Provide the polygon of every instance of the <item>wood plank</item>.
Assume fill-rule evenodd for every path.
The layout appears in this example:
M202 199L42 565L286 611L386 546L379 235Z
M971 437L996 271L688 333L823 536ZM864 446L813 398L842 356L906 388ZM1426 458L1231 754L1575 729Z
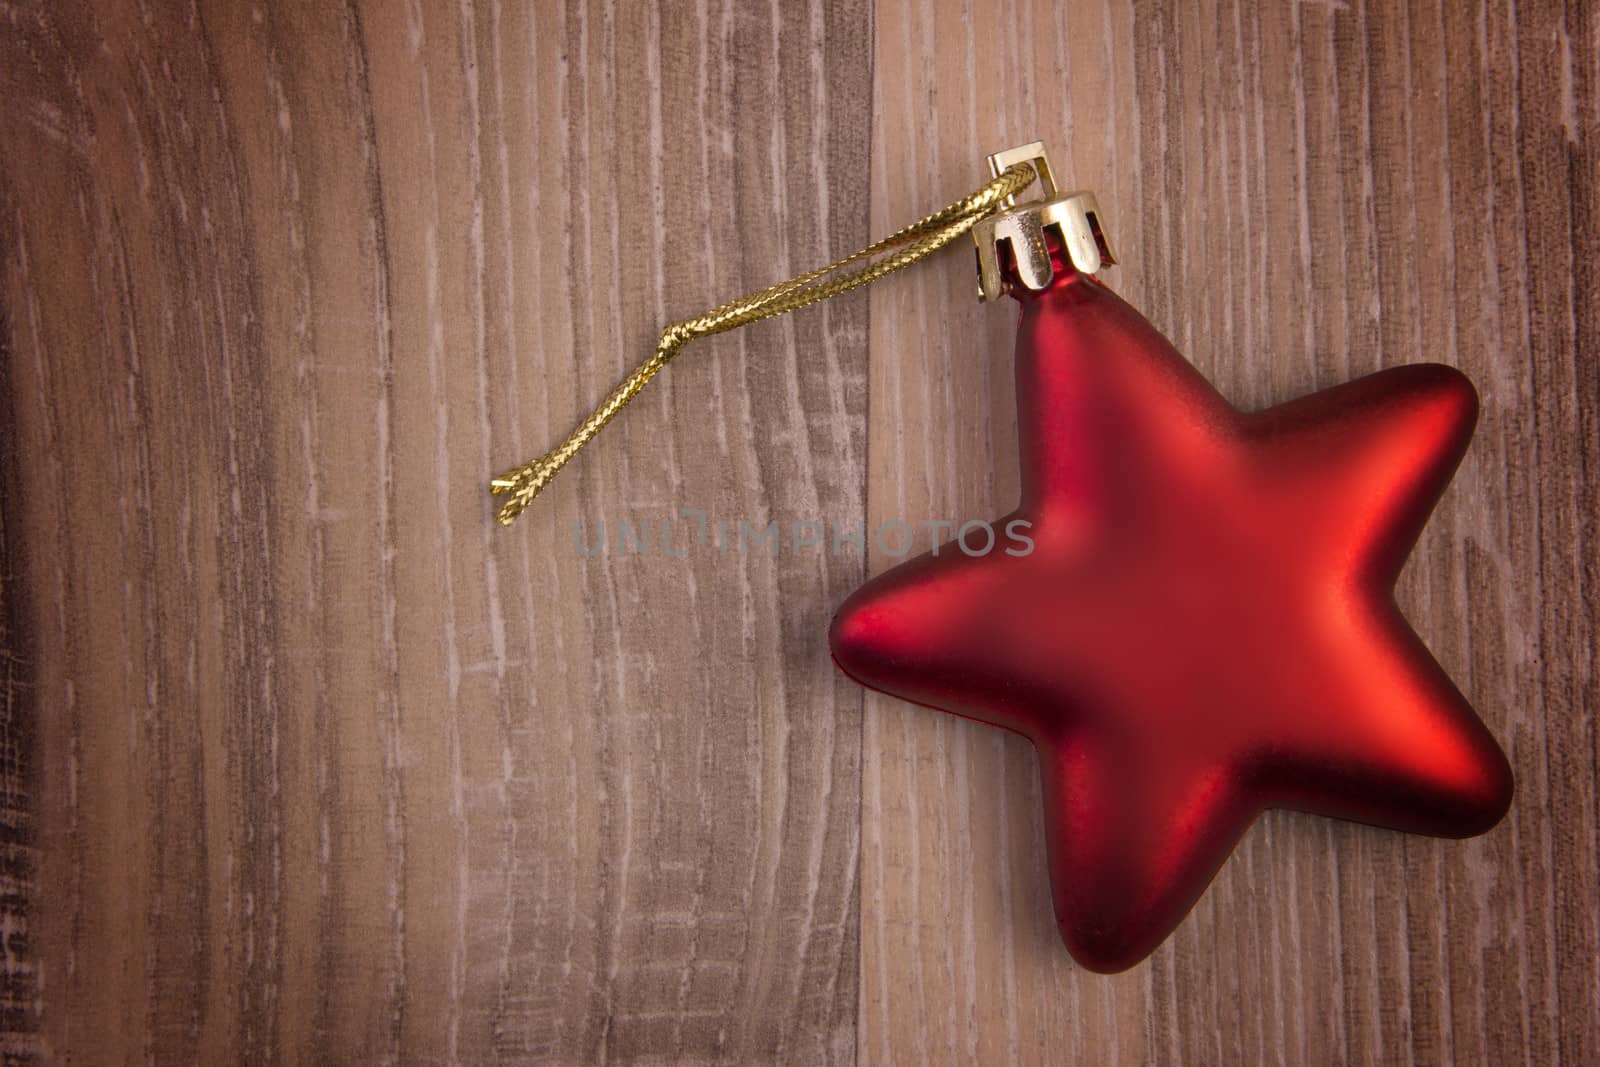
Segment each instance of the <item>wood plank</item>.
M661 323L859 245L866 237L871 32L864 2L772 6L462 4L12 4L0 40L5 398L6 652L28 659L5 693L37 718L42 871L37 919L48 1047L63 1062L600 1062L829 1062L855 1057L859 696L825 657L826 613L863 575L860 556L718 552L679 517L672 544L687 556L578 552L574 523L653 525L690 507L727 522L861 521L865 487L865 300L696 346L569 470L512 533L493 528L486 476L551 444L651 346Z
M1410 618L1507 748L1521 787L1511 817L1484 839L1447 843L1280 813L1259 822L1184 926L1149 962L1110 980L1074 968L1051 924L1035 765L1025 741L878 697L867 700L863 765L861 1060L865 1063L1590 1062L1600 1002L1596 926L1596 534L1600 445L1593 400L1600 393L1595 228L1600 135L1596 82L1597 13L1589 5L1309 4L1027 4L995 18L947 0L885 0L877 8L873 229L879 233L976 181L983 153L1042 136L1065 184L1098 189L1124 263L1108 276L1238 404L1259 407L1395 363L1431 358L1460 365L1480 386L1484 410L1474 449L1418 548L1398 593ZM887 281L873 293L869 523L991 517L1016 499L1010 312L974 308L964 262Z

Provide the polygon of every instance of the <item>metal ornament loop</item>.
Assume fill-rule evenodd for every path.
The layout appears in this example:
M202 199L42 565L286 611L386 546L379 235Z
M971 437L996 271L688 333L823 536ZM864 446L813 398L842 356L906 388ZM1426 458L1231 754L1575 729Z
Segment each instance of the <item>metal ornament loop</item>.
M972 231L977 250L980 298L988 302L1008 293L1011 283L1002 275L998 245L1003 241L1009 245L1016 281L1031 291L1041 291L1055 279L1044 231L1054 229L1075 269L1089 275L1117 261L1103 227L1095 194L1082 190L1059 195L1042 142L1034 142L987 157L990 169L998 174L1022 161L1034 165L1047 197L1027 202L981 220Z

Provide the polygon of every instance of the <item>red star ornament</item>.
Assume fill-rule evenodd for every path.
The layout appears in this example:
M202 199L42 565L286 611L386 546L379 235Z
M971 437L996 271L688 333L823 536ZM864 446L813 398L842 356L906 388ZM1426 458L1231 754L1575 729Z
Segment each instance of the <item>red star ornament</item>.
M886 694L1019 732L1033 741L1041 760L1049 870L1058 928L1073 957L1092 970L1115 973L1144 959L1181 922L1259 811L1280 806L1429 835L1466 836L1489 830L1508 809L1514 783L1504 754L1393 603L1397 574L1470 441L1478 405L1472 384L1452 368L1433 364L1398 367L1254 414L1234 409L1137 311L1054 249L1054 280L1038 293L1022 289L1016 365L1022 487L1020 506L993 526L1026 519L1033 551L1003 538L986 554L969 556L952 544L897 566L858 589L837 612L830 632L834 660L852 679Z

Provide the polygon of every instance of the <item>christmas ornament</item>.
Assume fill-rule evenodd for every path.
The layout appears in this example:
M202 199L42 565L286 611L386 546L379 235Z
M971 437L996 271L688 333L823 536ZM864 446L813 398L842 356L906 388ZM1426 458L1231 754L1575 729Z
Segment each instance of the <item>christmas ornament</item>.
M1466 448L1476 419L1476 393L1463 375L1439 364L1395 368L1260 413L1233 409L1142 316L1093 276L1114 257L1092 194L1060 194L1038 142L989 157L994 179L972 195L839 262L666 328L655 351L556 448L492 481L502 524L512 523L556 475L690 340L800 308L905 268L970 231L976 241L983 298L1009 293L1021 303L1016 365L1023 488L1018 509L987 527L1027 531L1024 538L920 556L868 582L839 609L829 633L837 665L863 686L1015 731L1031 739L1041 756L1049 868L1058 927L1073 956L1092 969L1115 972L1141 960L1180 922L1260 810L1287 807L1421 833L1458 837L1487 831L1508 809L1513 781L1501 751L1398 611L1391 593L1402 564ZM1043 196L1016 203L1037 177Z
M1119 971L1143 959L1176 927L1261 809L1286 807L1420 833L1458 837L1487 831L1508 809L1513 779L1500 749L1400 614L1391 593L1402 564L1468 444L1476 417L1476 392L1463 375L1441 364L1398 367L1254 415L1238 412L1135 310L1092 276L1109 252L1091 199L1053 196L987 220L977 231L984 296L1009 292L1021 303L1016 369L1022 484L1019 508L993 525L1027 521L1032 553L926 554L869 581L839 609L830 631L835 662L857 682L897 697L1017 731L1034 742L1041 761L1049 868L1058 927L1073 956L1093 970Z

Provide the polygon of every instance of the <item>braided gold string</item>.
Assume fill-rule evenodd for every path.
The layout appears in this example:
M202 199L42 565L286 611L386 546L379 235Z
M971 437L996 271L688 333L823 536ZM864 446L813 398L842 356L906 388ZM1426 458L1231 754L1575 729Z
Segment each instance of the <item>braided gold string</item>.
M1033 166L1020 162L967 196L873 244L817 270L730 301L699 316L667 326L661 334L655 352L620 383L556 448L491 480L490 493L509 497L498 511L497 520L502 526L511 524L579 450L600 432L690 340L723 332L757 321L782 315L863 286L925 258L972 229L977 222L1005 204L1035 179ZM845 269L893 250L895 254L844 273Z

